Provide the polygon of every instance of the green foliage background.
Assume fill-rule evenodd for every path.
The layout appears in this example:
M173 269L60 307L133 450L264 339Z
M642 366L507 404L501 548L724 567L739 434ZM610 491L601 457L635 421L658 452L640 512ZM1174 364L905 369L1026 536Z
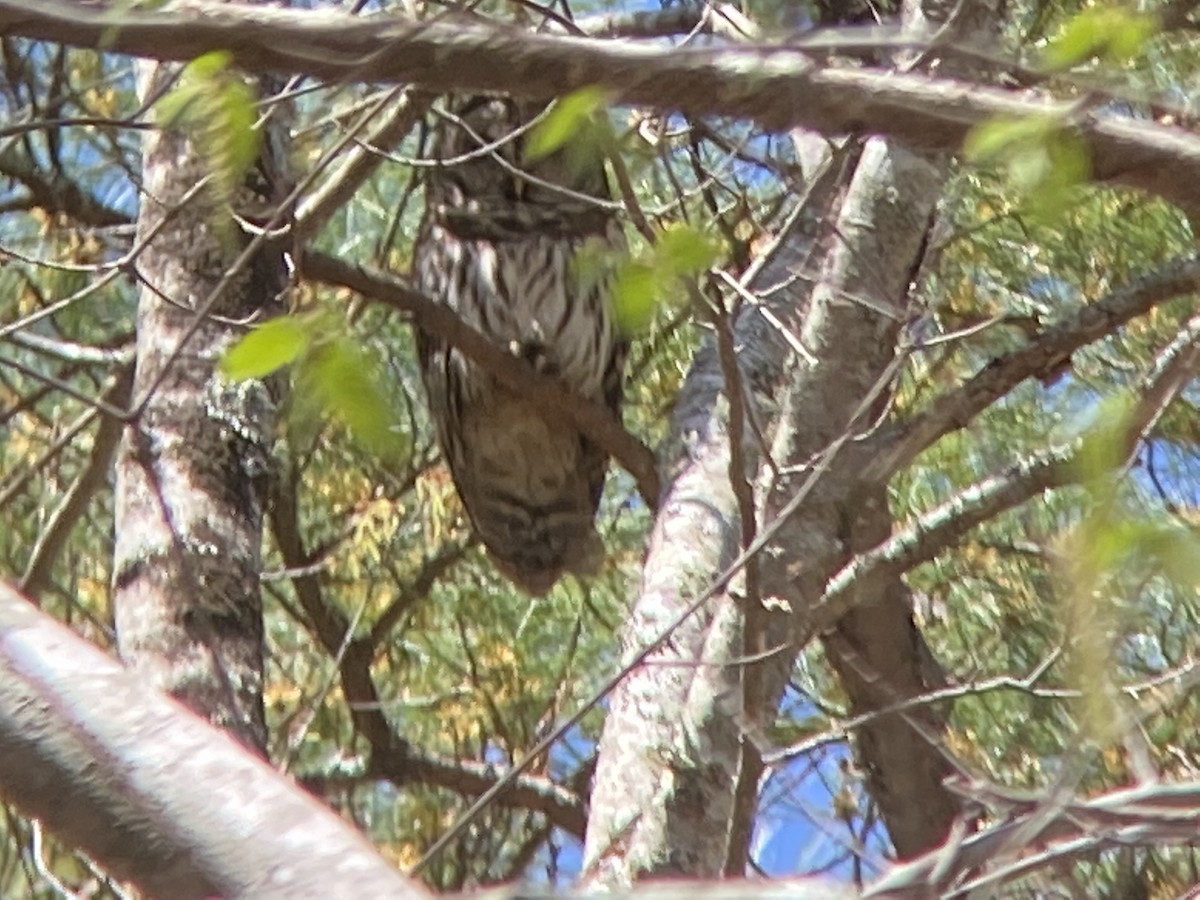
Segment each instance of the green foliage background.
M294 486L300 534L319 584L321 602L366 646L382 712L400 737L425 753L501 768L524 756L553 723L579 708L620 664L616 633L634 596L650 518L626 473L612 472L599 520L610 554L603 572L587 584L568 579L537 604L513 592L474 545L447 473L437 460L417 378L410 328L392 313L301 282L292 297L295 316L233 376L292 362L293 400L278 445L281 490ZM1135 529L1117 554L1090 556L1080 541L1134 521L1178 529L1193 542L1198 521L1197 398L1194 388L1160 421L1153 440L1119 479L1054 491L994 520L908 578L926 638L956 684L981 686L956 700L945 744L970 770L1008 787L1045 788L1068 766L1080 766L1088 791L1122 785L1134 776L1131 754L1144 752L1165 777L1193 777L1200 761L1193 665L1200 605L1194 585L1173 580ZM45 523L87 466L95 424L87 399L101 395L134 335L135 290L112 264L128 248L138 151L130 62L113 56L5 42L4 108L42 119L77 117L92 124L9 131L0 138L0 223L0 512L0 576L20 579ZM989 165L958 171L946 196L942 236L922 287L932 333L967 335L914 354L903 378L896 411L915 411L1031 334L1193 246L1193 230L1177 211L1144 196L1062 180L1036 203L1013 172L1002 127ZM653 447L665 438L672 404L714 302L732 303L703 272L710 264L737 272L768 240L801 187L786 136L755 135L739 123L711 122L687 132L682 121L618 109L600 113L613 156L632 186L650 231L629 227L628 296L638 334L626 390L626 425ZM446 787L396 783L372 774L337 675L339 661L321 639L270 532L265 538L270 669L266 699L277 762L319 787L401 867L415 863L469 802ZM893 484L893 511L903 525L991 472L1096 426L1103 402L1135 382L1196 307L1189 298L1162 307L1073 358L1073 370L1052 383L1027 383L963 430L932 447ZM405 272L422 203L417 133L404 142L319 235L317 246L341 258ZM445 890L512 878L569 876L573 838L549 827L539 813L495 807L424 871L429 882ZM111 647L111 492L97 491L54 568L43 606L99 644ZM1176 91L1197 63L1195 40L1150 36L1099 64L1086 41L1070 32L1051 87L1065 95L1096 83L1147 96ZM824 801L808 789L779 790L794 774L781 770L763 795L762 821L798 806L837 839L794 860L796 873L836 868L852 841L871 831L876 862L881 838L860 787L828 778ZM0 896L52 896L52 877L115 895L86 861L48 840L31 856L33 825L8 811L0 822ZM1131 871L1158 897L1194 881L1194 853L1182 849L1102 855L1077 864L1077 876L1095 895L1117 895ZM824 733L845 716L845 700L815 648L802 657L774 734L783 742ZM374 97L374 87L346 85L298 93L293 160L302 171L338 139L349 111ZM19 196L18 163L69 178L95 201L91 219L5 201ZM563 784L585 770L603 719L603 706L590 710L568 743L532 769ZM1015 45L1032 49L1077 14L1073 4L1015 4L1010 29ZM104 352L95 361L62 359L16 340L6 324L36 317L38 333ZM1103 686L1082 678L1102 671L1105 710L1136 723L1139 748L1089 727L1086 710ZM848 786L858 810L848 823L836 814L835 800ZM217 92L227 120L245 121L237 100ZM357 414L330 416L350 395L368 398ZM1080 638L1088 621L1103 625L1092 644ZM1096 563L1085 581L1073 567L1081 558ZM837 741L808 762L835 759ZM351 377L321 374L320 360Z

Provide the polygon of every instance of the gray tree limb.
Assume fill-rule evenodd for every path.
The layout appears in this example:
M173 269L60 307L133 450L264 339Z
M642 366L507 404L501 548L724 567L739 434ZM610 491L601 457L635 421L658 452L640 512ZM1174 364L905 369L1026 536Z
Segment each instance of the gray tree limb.
M65 0L0 0L0 35L28 37L164 60L189 60L212 50L226 50L244 71L303 73L326 79L413 83L434 91L493 91L546 98L591 85L611 90L615 102L753 120L774 131L799 126L826 134L877 134L926 151L959 152L970 127L993 118L1049 117L1075 133L1089 152L1092 177L1150 191L1192 213L1200 209L1200 136L1158 122L1114 116L1085 104L910 73L822 65L805 52L803 37L784 46L767 44L678 49L649 42L617 41L539 34L474 18L416 21L400 15L357 17L330 11L294 11L200 2L178 3L163 11L85 5Z
M113 599L120 657L147 679L265 755L266 729L262 699L264 659L260 580L262 518L282 384L259 380L229 383L216 372L218 359L251 322L283 311L284 268L281 252L258 238L244 240L208 180L208 164L184 133L153 130L144 135L136 265L139 292L134 400L115 465ZM152 96L178 74L179 65L139 61L139 95ZM262 199L242 188L239 203L262 206ZM276 182L269 187L283 196L287 188ZM264 161L271 155L272 141L265 141Z
M428 896L377 856L370 844L334 814L233 741L193 715L0 583L0 795L72 846L80 848L116 877L133 882L149 896L180 898L390 897L415 898Z

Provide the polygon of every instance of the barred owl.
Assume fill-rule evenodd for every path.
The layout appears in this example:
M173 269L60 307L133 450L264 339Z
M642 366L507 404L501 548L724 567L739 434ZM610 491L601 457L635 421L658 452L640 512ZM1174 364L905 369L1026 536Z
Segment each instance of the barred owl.
M451 113L434 130L432 156L444 163L427 171L425 215L414 250L413 273L419 287L499 345L528 360L538 371L556 376L576 392L618 411L625 347L600 284L583 282L572 263L577 250L591 240L612 248L622 246L621 231L610 210L595 200L609 198L601 157L583 165L560 152L532 163L523 160L523 135L516 134L541 108L498 97L474 97L451 104ZM417 346L423 380L441 448L471 522L499 570L520 589L539 597L565 573L592 574L603 560L604 549L593 524L608 463L607 455L563 418L546 414L435 336L418 333Z

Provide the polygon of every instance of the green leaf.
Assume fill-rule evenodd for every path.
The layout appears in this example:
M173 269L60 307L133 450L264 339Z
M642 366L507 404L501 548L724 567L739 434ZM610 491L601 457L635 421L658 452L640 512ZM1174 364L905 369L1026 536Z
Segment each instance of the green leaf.
M1086 146L1075 132L1063 127L1054 116L1033 116L1022 119L997 118L980 124L970 131L963 146L967 159L978 164L1001 165L1011 187L1023 196L1030 213L1053 221L1071 207L1073 189L1090 177L1090 159Z
M237 381L263 377L295 361L308 349L310 342L310 324L303 319L289 316L274 319L256 328L228 349L223 355L219 365L220 372L230 380Z
M1129 549L1152 560L1163 574L1182 589L1193 591L1200 587L1200 542L1194 534L1179 526L1155 522L1145 522L1133 535Z
M212 80L223 76L232 61L231 54L225 51L212 51L193 60L182 69L173 88L158 99L155 104L155 111L160 124L166 128L181 128L193 123L202 116L195 108L212 89Z
M384 458L393 458L405 451L403 437L392 427L398 419L380 386L383 382L379 367L369 355L345 338L337 338L315 350L306 369L302 389L312 394L325 414L342 422L355 440L368 450Z
M1043 68L1052 71L1061 71L1099 55L1110 63L1119 64L1138 54L1158 29L1156 20L1148 15L1115 8L1094 7L1083 11L1069 20L1059 35L1048 45L1043 54Z
M215 191L221 200L231 200L258 155L260 135L254 127L257 118L254 94L243 80L230 68L232 57L225 51L215 51L196 58L184 67L174 89L159 99L155 107L157 116L163 127L182 131L194 142L212 174Z
M587 131L597 111L607 106L611 99L611 94L599 88L589 86L577 90L557 100L551 110L531 130L525 144L524 155L526 162L533 162L550 155L560 149L579 134Z
M1091 422L1083 436L1082 445L1078 455L1084 480L1088 482L1102 481L1124 464L1130 452L1128 438L1133 407L1133 398L1127 393L1122 392L1107 397L1100 401L1090 416Z
M686 225L665 228L660 234L655 249L655 255L663 267L678 276L693 276L708 269L717 260L718 248L708 235L693 227Z
M246 174L258 158L260 146L260 134L254 127L257 117L254 96L248 86L240 80L231 80L219 90L213 100L213 115L208 127L202 131L201 151L209 161L224 197L231 197L242 184Z
M589 291L602 284L617 271L621 264L629 258L627 251L623 248L614 247L602 238L593 236L587 239L577 247L571 257L570 272L579 290L583 292Z
M654 243L641 255L616 262L595 255L577 254L577 272L582 276L595 271L612 271L613 279L610 295L618 326L624 334L631 335L644 332L652 322L658 306L684 294L681 279L692 279L712 265L719 255L719 248L713 239L698 229L684 224L664 229L657 234Z
M1022 118L997 117L983 122L971 129L964 142L964 151L968 160L977 164L988 164L1004 158L1019 150L1042 144L1058 126L1057 120L1047 116L1031 116Z
M617 324L622 333L628 335L642 333L653 319L660 290L660 279L651 264L634 260L628 260L618 268L611 292L613 307Z

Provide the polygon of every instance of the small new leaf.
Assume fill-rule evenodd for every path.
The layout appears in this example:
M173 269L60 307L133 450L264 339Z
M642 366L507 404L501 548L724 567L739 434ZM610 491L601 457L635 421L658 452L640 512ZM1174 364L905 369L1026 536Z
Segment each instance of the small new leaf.
M617 326L622 333L628 335L640 334L648 328L654 316L660 290L660 278L649 263L628 260L618 268L611 294Z
M989 164L1005 158L1018 151L1042 144L1058 126L1056 120L1045 116L1032 116L1023 118L1011 118L997 117L983 122L971 129L964 143L964 151L968 160L977 164Z
M404 452L404 441L393 427L396 417L382 389L377 365L363 350L344 338L338 338L314 350L306 369L302 390L311 393L325 414L342 422L355 440L368 450L384 458L392 458Z
M655 255L662 267L677 276L694 276L706 270L717 260L718 248L708 235L697 229L686 225L679 225L664 229L660 234L655 249Z
M1069 20L1058 37L1049 44L1043 54L1043 67L1049 71L1061 71L1096 57L1100 57L1110 64L1120 64L1141 52L1145 44L1157 32L1158 24L1152 16L1115 8L1094 7L1083 11Z
M311 340L309 323L296 317L287 316L274 319L254 329L227 350L220 361L219 369L226 378L235 381L264 377L295 361L308 349Z
M587 130L597 112L607 106L612 97L609 93L597 87L584 87L557 100L551 110L531 130L525 144L524 152L525 162L534 162L550 155L563 147L576 136Z
M686 293L681 281L694 278L714 264L719 255L719 246L704 232L686 225L665 228L657 234L654 244L637 257L624 260L615 266L611 297L618 326L625 335L641 334L649 327L659 305L668 304Z
M1200 588L1200 541L1192 532L1173 524L1152 522L1143 524L1131 541L1131 550L1139 555L1144 555L1155 563L1155 567L1182 590L1194 591Z
M193 141L209 167L217 197L226 202L230 201L259 153L259 134L255 129L256 113L253 93L242 79L230 68L231 56L227 52L215 51L197 58L184 67L174 89L159 99L155 107L158 118L163 127L182 131Z
M997 165L1004 171L1011 187L1025 198L1030 212L1053 220L1071 207L1071 191L1090 176L1090 161L1086 146L1074 132L1063 127L1057 119L1045 115L1020 119L997 118L983 123L971 130L964 144L966 158L974 163Z

